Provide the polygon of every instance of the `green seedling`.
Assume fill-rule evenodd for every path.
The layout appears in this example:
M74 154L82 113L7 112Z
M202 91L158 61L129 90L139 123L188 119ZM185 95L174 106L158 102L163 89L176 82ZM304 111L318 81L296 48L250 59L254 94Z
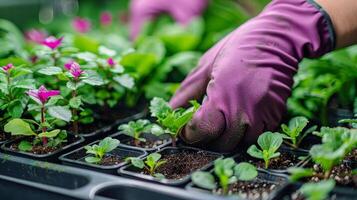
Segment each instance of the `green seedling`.
M163 134L169 134L172 139L172 145L176 147L176 140L178 135L181 130L192 118L195 112L199 109L200 105L195 101L191 101L192 107L186 109L180 108L173 110L168 103L164 100L160 98L154 98L150 103L150 108L151 116L156 118L157 122L162 128L155 126L157 130L153 131L156 135Z
M91 146L85 146L86 153L95 156L89 156L85 158L85 161L89 163L100 163L105 155L110 152L117 148L120 142L119 140L111 138L112 137L107 137L100 141L98 145L96 144L95 144Z
M269 167L270 161L273 158L280 156L280 153L276 151L280 148L280 147L283 141L281 134L278 133L266 132L259 136L258 141L257 141L260 148L260 149L255 145L250 146L247 151L247 153L251 156L259 159L263 159L265 163L265 167L266 169Z
M140 144L140 142L146 142L146 139L141 137L143 133L151 132L150 131L152 126L149 120L139 120L135 121L132 121L126 124L121 125L117 128L126 135L130 136L130 137L134 138L134 142L135 146L139 146Z
M317 126L314 126L303 132L303 129L307 126L308 122L309 122L307 118L303 117L294 117L296 118L292 118L289 122L288 125L284 124L280 125L283 132L282 136L284 140L285 139L292 141L290 142L284 141L286 144L294 148L298 148L304 138L309 134L316 130Z
M125 160L132 163L131 164L135 167L141 169L146 169L151 176L162 179L163 177L164 179L164 175L160 173L156 173L157 168L166 163L166 160L161 160L161 154L157 153L152 153L147 156L145 160L139 159L140 158L130 157Z
M302 186L299 190L307 200L323 200L327 199L330 192L331 192L335 185L335 181L333 180L324 180L317 183L307 183Z
M192 180L194 184L202 188L212 190L218 187L222 188L222 192L225 196L228 192L230 185L239 181L248 181L253 179L257 176L257 172L256 167L249 163L243 162L238 164L231 158L227 158L225 159L220 159L215 161L214 166L214 172L215 176L208 172L199 171L192 174ZM216 182L215 175L218 179L218 186Z

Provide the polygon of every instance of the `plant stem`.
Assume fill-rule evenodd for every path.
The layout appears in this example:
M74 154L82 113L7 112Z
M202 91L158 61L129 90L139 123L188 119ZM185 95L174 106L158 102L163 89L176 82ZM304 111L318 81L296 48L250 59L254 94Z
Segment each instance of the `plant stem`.
M47 130L46 126L44 126L45 121L46 123L45 114L45 107L46 106L42 105L41 110L41 123L42 133L45 133ZM42 137L42 141L44 146L48 145L47 144L47 139L46 137Z
M265 159L264 162L265 160L265 169L268 169L269 165L269 159Z
M176 137L172 135L171 136L172 142L172 146L175 147L176 147Z
M139 147L140 143L141 142L137 139L134 139L134 145L138 147Z
M78 123L78 119L77 114L78 116L77 110L76 108L72 108L72 115L74 119L73 122L73 131L76 136L78 133L78 128L79 130L78 125L79 127ZM75 98L77 95L77 91L76 89L72 91L72 98ZM74 82L75 84L75 88L77 84L77 83L76 79Z
M8 71L6 75L7 81L7 87L10 100L12 100L12 94L10 86L11 84L10 74Z
M326 180L330 177L331 173L331 170L327 170L324 174L324 179Z
M222 191L223 195L227 195L228 191L228 186L227 185L223 185L222 187Z

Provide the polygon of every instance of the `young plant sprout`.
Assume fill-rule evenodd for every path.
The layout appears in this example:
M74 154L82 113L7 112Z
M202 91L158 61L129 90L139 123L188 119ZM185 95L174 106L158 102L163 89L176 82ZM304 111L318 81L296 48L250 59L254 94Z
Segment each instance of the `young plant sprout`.
M100 141L98 145L96 144L95 144L91 146L87 146L83 147L87 150L85 153L95 155L93 156L89 156L85 158L85 161L89 163L100 163L105 155L110 152L114 150L119 145L120 141L116 139L114 139L110 137L107 137Z
M118 129L126 135L130 136L130 137L134 138L134 142L135 146L139 146L140 144L140 142L146 142L146 139L141 137L142 134L146 132L150 132L151 126L151 124L149 120L140 120L142 119L136 121L132 121L127 124L123 124L118 127Z
M260 149L255 145L250 146L247 151L247 153L251 156L259 159L263 159L265 163L265 168L267 169L268 168L270 163L270 159L280 156L280 152L276 152L280 147L283 141L281 134L278 133L266 132L259 136L258 141L257 141L260 148Z
M39 105L37 106L40 111L40 121L36 122L35 120L23 119L16 118L9 121L4 127L5 132L9 132L13 136L17 135L26 136L34 136L35 138L32 143L25 140L21 141L18 148L22 151L28 151L32 150L33 145L43 142L42 143L43 146L55 147L62 143L66 141L67 135L65 131L61 131L60 129L56 129L49 131L49 129L52 129L54 123L58 120L65 120L62 118L56 118L56 116L50 120L47 120L46 115L46 110L53 106L47 103L50 97L56 96L60 94L60 92L56 90L47 90L43 85L37 90L30 90L26 93ZM33 129L34 125L38 127L38 129ZM37 130L41 130L41 132L37 134Z
M202 188L212 190L217 188L219 186L221 188L224 195L228 194L229 186L234 183L238 181L246 181L253 180L257 176L257 172L256 167L249 163L243 162L238 164L231 158L224 159L219 159L214 162L214 173L218 179L218 185L216 183L215 176L208 172L199 171L192 174L192 180L194 184Z
M131 162L132 165L140 169L146 169L151 176L159 178L164 178L164 175L160 173L156 173L157 168L167 162L164 160L160 160L161 158L161 154L157 153L151 153L153 154L149 154L146 158L145 161L141 159L133 157L130 157L126 159L127 162Z
M335 181L331 179L329 180L325 180L315 183L305 183L299 190L307 200L323 200L327 199L330 192L331 192L335 185Z
M288 125L284 124L281 125L281 128L283 132L282 136L283 138L291 141L291 143L286 141L284 141L286 144L296 149L297 148L298 148L303 139L310 133L311 133L316 130L317 126L314 126L307 130L302 134L303 129L307 126L308 122L309 122L307 118L303 117L294 117L289 121Z
M199 109L200 105L195 101L191 101L192 107L186 109L180 108L173 110L167 102L161 98L155 97L150 103L150 108L151 116L156 118L157 122L162 128L162 130L155 130L155 134L159 135L159 132L166 133L170 135L172 139L172 145L176 147L176 139L180 131L192 118L195 112ZM157 125L155 128L158 129Z
M322 136L322 144L318 145L314 145L309 152L311 156L313 161L321 166L324 172L324 178L327 179L330 175L333 167L341 163L345 156L349 153L355 148L357 147L357 131L353 129L348 129L339 127L333 128L329 128L323 127L320 132L315 134Z

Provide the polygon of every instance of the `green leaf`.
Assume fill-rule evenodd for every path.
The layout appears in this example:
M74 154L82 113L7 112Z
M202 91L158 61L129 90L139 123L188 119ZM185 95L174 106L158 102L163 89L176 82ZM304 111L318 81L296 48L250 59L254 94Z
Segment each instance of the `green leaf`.
M51 66L49 67L43 68L38 71L38 73L51 76L52 75L57 75L62 73L63 72L61 68L53 66Z
M72 108L78 109L78 107L79 109L82 103L81 98L81 96L75 96L77 97L72 97L69 102L69 106Z
M12 87L14 88L29 89L34 89L35 87L35 80L33 79L20 79L20 80L13 82Z
M306 168L295 167L291 167L287 169L290 174L289 179L290 181L295 182L301 179L302 178L306 177L310 177L312 176L314 172L313 169L309 168L305 169Z
M160 136L164 134L165 134L165 130L160 126L156 124L153 124L151 127L151 128L150 132L154 135L156 136Z
M97 157L89 156L85 158L85 161L88 163L99 163L101 160L101 158Z
M263 156L263 152L259 149L258 149L256 145L253 145L249 147L247 151L248 154L253 157L261 159L265 158Z
M243 163L240 163L234 167L234 175L236 176L238 180L245 181L253 180L258 174L257 170L255 166L251 164L246 162L241 162Z
M10 132L12 136L13 135L17 135L32 136L32 135L36 136L36 133L34 132L33 131L28 123L21 119L13 119L7 123L4 127L4 131L6 132Z
M140 169L143 169L145 166L144 161L138 158L130 157L131 158L127 158L126 160L131 162L132 165Z
M165 178L165 176L161 173L155 173L153 176L158 179L161 180Z
M212 176L209 172L205 172L199 171L198 172L194 172L191 177L192 178L192 182L199 187L206 189L212 190L216 188L216 184L213 174Z
M317 183L305 183L299 190L307 199L308 200L326 200L329 194L335 186L335 181L331 179L329 180L324 180Z
M158 98L156 97L151 100L149 109L152 117L163 118L168 114L166 113L172 112L172 109L166 101L161 98Z
M56 129L49 132L46 132L38 134L38 137L43 138L41 137L49 138L53 138L57 136L61 131L62 130Z
M129 74L123 74L125 75L116 76L112 79L114 80L126 88L131 89L134 87L135 83L134 78L128 75Z
M281 135L276 133L268 132L266 132L259 136L258 141L257 141L260 147L264 150L271 151L275 152L281 145L283 141Z
M153 54L156 56L157 62L159 62L164 58L166 51L165 53L165 48L163 43L159 39L152 37L147 37L149 38L145 38L145 39L140 45L139 43L138 52L140 53L144 53Z
M114 139L110 137L107 137L105 138L99 142L99 146L102 147L105 153L111 152L113 150L119 145L120 141L116 139Z
M87 70L83 78L82 79L83 82L93 86L99 86L104 84L104 82L100 75L96 72L92 70Z
M21 117L22 114L24 110L23 111L23 107L21 101L17 99L18 100L14 100L9 103L7 109L9 113L12 118L17 118Z
M31 151L33 147L31 143L28 141L24 140L20 142L18 146L19 150L21 151L28 152L26 151Z
M48 108L48 114L57 119L59 119L67 122L71 121L72 117L72 113L71 112L67 107L61 106L52 106Z

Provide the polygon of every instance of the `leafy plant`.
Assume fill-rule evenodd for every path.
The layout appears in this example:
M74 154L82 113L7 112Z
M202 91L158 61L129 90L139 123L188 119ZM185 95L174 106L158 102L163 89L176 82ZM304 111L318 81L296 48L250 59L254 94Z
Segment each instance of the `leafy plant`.
M93 156L89 156L85 158L85 161L89 163L100 163L105 155L110 152L114 150L119 145L120 141L116 139L114 139L110 137L107 137L100 141L98 145L96 144L95 144L91 146L87 146L83 147L87 150L85 153L95 155Z
M40 117L39 122L29 119L24 119L16 118L9 121L4 127L5 132L9 132L14 136L18 135L25 136L34 136L34 139L31 143L24 139L19 145L19 149L23 151L30 151L35 144L41 143L42 138L42 145L45 146L55 147L62 143L62 142L66 142L67 135L65 131L61 131L60 129L53 129L54 124L59 120L69 121L71 116L70 117L70 113L71 112L67 113L67 117L59 117L53 116L52 120L46 118L46 110L58 106L54 106L48 101L50 97L59 95L60 92L55 90L47 90L43 85L37 90L29 90L27 94L39 105L37 107L40 111ZM34 127L39 127L35 130ZM50 128L54 130L49 131ZM47 141L50 140L50 142Z
M259 136L258 141L257 141L260 148L260 149L255 145L250 146L247 151L247 153L251 156L259 159L263 159L265 163L265 168L268 168L270 163L270 159L280 156L280 152L276 152L280 147L283 141L281 134L278 133L266 132Z
M157 168L166 163L166 160L160 160L161 158L161 154L157 153L152 153L148 155L145 160L139 159L140 158L131 157L127 158L126 161L131 162L132 165L140 169L146 169L150 175L162 179L160 178L164 178L164 175L160 173L156 173Z
M126 135L130 136L130 137L134 138L134 140L135 146L139 146L140 142L146 142L146 139L141 137L142 133L149 132L150 132L151 126L152 128L150 121L148 120L140 120L142 119L135 121L130 121L129 123L120 125L118 128L118 129Z
M322 131L318 134L322 135L322 144L318 145L314 145L309 152L312 158L315 163L320 165L325 173L324 178L328 178L331 174L332 168L342 162L346 155L352 151L352 149L357 148L357 131L352 129L351 130L339 127L335 128L326 128L320 130Z
M283 124L282 123L281 128L284 134L282 134L283 139L286 139L291 141L291 143L286 141L284 141L285 143L294 148L298 148L302 140L310 133L311 133L316 130L317 126L314 126L307 130L302 134L301 134L303 130L307 125L309 121L307 121L309 120L305 117L299 116L301 117L295 117L290 120L288 124L289 125Z
M199 109L200 105L195 101L191 101L192 107L187 109L179 108L174 110L170 106L166 101L160 98L154 98L150 103L150 107L149 107L152 117L155 117L157 122L162 128L161 130L156 130L156 134L162 133L162 134L166 133L170 135L172 139L172 145L176 147L176 139L180 131L192 118L195 112Z
M222 188L222 192L225 196L228 192L229 186L234 183L238 181L248 181L253 179L257 176L257 172L256 167L249 163L243 162L238 164L231 158L224 159L219 159L214 162L214 173L218 179L218 185ZM217 187L215 176L208 172L199 171L192 174L192 180L194 184L200 187L211 190L216 189Z
M306 198L308 200L323 200L327 199L328 196L330 192L331 192L335 185L335 181L331 179L329 180L324 180L317 183L305 183L299 190Z
M28 69L23 66L15 66L10 63L0 68L0 111L3 111L5 115L4 116L5 119L13 118L17 118L21 117L28 101L28 98L24 91L31 89L34 89L35 81L28 75L32 75L32 71Z

